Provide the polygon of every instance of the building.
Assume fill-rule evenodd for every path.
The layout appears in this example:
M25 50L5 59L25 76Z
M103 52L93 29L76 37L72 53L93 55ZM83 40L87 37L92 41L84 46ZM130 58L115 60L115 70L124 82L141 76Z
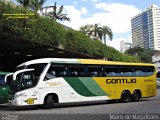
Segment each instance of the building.
M160 54L155 54L157 55L152 56L152 61L155 65L157 73L158 72L160 72Z
M139 47L137 46L144 48L150 48L156 50L160 50L160 7L154 4L152 4L148 9L139 14L133 18L132 18L131 22L132 32L132 41L133 47Z
M132 47L132 44L130 42L122 40L121 42L120 40L120 52L124 53L125 51Z
M152 56L152 61L155 65L156 67L156 71L159 72L160 72L160 54Z

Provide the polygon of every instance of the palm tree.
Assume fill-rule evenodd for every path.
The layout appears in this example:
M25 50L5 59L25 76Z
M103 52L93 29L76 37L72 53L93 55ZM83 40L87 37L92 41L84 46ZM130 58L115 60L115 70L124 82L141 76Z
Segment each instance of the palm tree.
M87 25L80 27L80 31L81 31L87 35L91 37L99 39L101 37L99 36L102 32L102 29L99 25L101 24L96 24L92 25Z
M100 24L95 24L93 25L87 25L80 27L80 31L81 31L87 35L94 38L100 39L102 41L103 39L106 45L106 38L107 34L109 38L111 41L113 37L113 34L111 28L110 28L107 26L100 26Z
M63 14L62 12L63 10L63 6L62 4L58 10L57 9L57 5L56 4L58 3L55 2L54 6L49 6L46 8L53 8L53 11L52 11L46 14L48 15L45 15L52 19L56 21L58 20L62 20L60 21L65 20L70 21L70 19L71 18L67 17L67 14Z
M30 6L30 0L17 0L17 2L21 4L24 8L26 8Z
M45 0L17 0L17 2L21 4L24 8L29 8L36 12L37 14L37 11L41 9L43 4L47 1Z
M31 1L31 5L30 5L32 10L36 12L36 14L38 10L42 9L42 5L47 1L45 0L29 0Z
M110 28L107 26L103 26L103 36L105 44L106 44L106 35L108 35L109 39L112 40L113 38L113 34L111 28Z
M95 38L102 40L103 33L103 29L100 24L95 24L90 26L93 26L92 31L94 39Z
M92 25L88 25L87 23L87 25L80 27L80 31L84 33L89 36L93 35L92 34L93 25L92 27Z

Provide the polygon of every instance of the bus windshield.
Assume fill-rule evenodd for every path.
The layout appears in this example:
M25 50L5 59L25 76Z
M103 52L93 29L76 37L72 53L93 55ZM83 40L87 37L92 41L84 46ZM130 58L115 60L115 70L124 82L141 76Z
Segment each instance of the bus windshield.
M28 71L20 73L16 76L16 80L12 80L12 84L10 86L11 90L15 92L29 88L34 87L36 84L37 86L38 81L40 76L47 64L46 63L43 63L39 64L34 64L26 66L26 69L35 69L31 71Z

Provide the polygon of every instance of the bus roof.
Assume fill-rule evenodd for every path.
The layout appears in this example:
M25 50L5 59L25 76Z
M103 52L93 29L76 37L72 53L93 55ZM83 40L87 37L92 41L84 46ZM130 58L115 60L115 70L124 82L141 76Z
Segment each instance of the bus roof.
M124 62L108 61L104 60L90 59L72 59L66 58L68 59L64 58L40 58L42 59L37 59L26 62L19 65L18 67L32 64L41 63L51 63L49 62L54 63L66 63L70 64L68 63L83 64L95 64L104 65L102 64L111 65L127 65L142 66L154 66L154 64L144 63L136 63Z

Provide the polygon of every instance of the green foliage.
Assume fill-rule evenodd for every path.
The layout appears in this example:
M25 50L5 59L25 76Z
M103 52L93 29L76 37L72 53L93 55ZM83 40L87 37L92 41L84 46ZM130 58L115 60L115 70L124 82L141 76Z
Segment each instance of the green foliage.
M31 16L30 15L28 19L11 19L6 16L2 15L5 14L18 14L22 13L33 14L32 12L22 8L22 7L17 6L13 6L10 4L6 4L2 2L0 2L0 9L1 7L0 16L0 31L11 33L13 35L22 37L38 43L41 44L45 44L57 47L61 45L65 48L63 49L68 49L77 52L87 54L98 57L99 58L107 58L110 60L118 61L135 62L139 62L137 58L124 54L123 54L119 52L113 48L105 45L100 42L100 41L96 39L94 40L85 35L84 33L70 29L66 29L56 22L51 20L50 19L45 17L41 17L35 13L34 12L35 16Z
M101 40L102 41L103 39L106 45L106 34L108 36L111 41L113 37L113 34L111 28L110 28L107 26L101 26L100 24L88 25L89 24L85 25L81 27L80 26L80 31L91 37L96 38Z
M56 22L52 21L47 18L43 17L39 17L37 14L30 11L26 10L21 7L18 6L14 7L10 4L5 4L2 2L0 2L0 6L2 9L0 16L3 19L0 19L0 31L12 33L12 34L28 38L35 42L37 42L41 44L43 43L48 44L59 45L59 44L64 42L65 40L65 32L63 28L58 24ZM7 18L9 17L8 15L6 16L5 14L11 14L9 15L16 14L25 14L27 15L32 14L28 19L20 18L21 19L13 18ZM26 21L25 23L24 25L24 21Z
M134 56L135 56L140 60L145 63L152 63L152 57L156 51L155 50L140 48L142 47L134 47L136 48L131 48L124 53Z

